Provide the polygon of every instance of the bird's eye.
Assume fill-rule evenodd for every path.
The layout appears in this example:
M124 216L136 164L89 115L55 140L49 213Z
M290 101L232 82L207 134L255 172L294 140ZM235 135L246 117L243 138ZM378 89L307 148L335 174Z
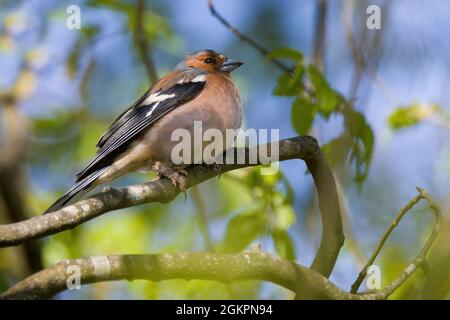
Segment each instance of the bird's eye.
M213 61L213 59L211 58L207 58L204 60L206 64L211 64Z

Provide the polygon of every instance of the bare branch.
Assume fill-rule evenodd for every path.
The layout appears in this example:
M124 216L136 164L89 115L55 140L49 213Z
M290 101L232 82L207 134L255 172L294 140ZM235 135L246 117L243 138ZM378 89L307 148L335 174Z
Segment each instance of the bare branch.
M153 59L151 55L151 48L146 35L144 31L144 23L146 8L145 4L145 0L137 0L136 5L136 12L135 10L136 17L136 26L134 31L135 41L137 47L142 61L143 62L151 84L155 84L158 80L158 76L155 65Z
M315 18L315 32L314 41L313 48L314 46L313 53L313 62L323 70L325 70L325 63L324 59L326 32L326 20L328 8L327 0L317 0L317 6L316 10L317 10Z
M20 85L18 79L13 88L6 92L0 92L0 108L2 108L0 116L0 128L4 128L2 134L5 139L0 139L0 201L4 206L4 218L11 223L18 222L28 218L27 213L27 208L23 194L26 193L26 178L24 174L24 162L28 147L27 135L29 131L29 124L26 118L18 110L18 104L23 97L14 88ZM23 251L26 263L26 275L36 272L42 269L41 256L41 247L39 242L33 241L23 244ZM30 72L29 67L24 63L22 63L21 73Z
M0 247L17 245L29 240L42 237L76 227L80 224L110 211L151 202L170 202L181 192L174 188L167 178L142 184L129 186L118 189L110 189L57 211L41 216L37 216L21 222L7 225L0 225ZM325 264L320 269L331 272L336 258L343 241L342 228L340 218L339 206L331 201L337 201L337 195L332 195L335 190L333 177L322 155L315 139L308 136L303 136L276 142L272 145L255 146L249 149L236 149L235 152L244 152L247 158L247 164L234 164L224 165L220 172L224 173L228 171L259 164L259 158L257 164L248 164L248 156L251 152L259 155L259 147L271 150L275 145L279 146L279 157L280 161L292 159L304 159L313 176L319 195L322 218L324 223L322 244L315 262L315 266ZM205 165L197 165L188 168L187 188L189 188L215 176L219 173L214 167Z
M105 281L144 279L154 281L160 281L170 279L198 279L220 281L226 283L239 280L251 279L269 281L284 287L296 293L296 297L332 299L363 300L386 299L408 279L418 268L423 267L427 254L440 229L441 217L439 209L431 197L422 189L418 188L421 198L428 201L436 219L436 223L430 236L423 248L410 265L396 278L382 290L372 293L355 294L343 291L325 277L316 271L287 260L265 253L254 247L249 251L237 254L201 253L176 253L172 254L104 256L64 261L30 276L12 287L0 295L0 299L36 299L49 298L58 293L67 289L67 282L71 273L67 267L72 266L79 266L81 282L87 284ZM416 196L401 210L406 212L418 201ZM395 219L389 230L398 223L399 219ZM384 236L381 241L386 241Z
M27 278L0 295L0 299L39 299L48 298L67 289L67 280L72 273L67 271L69 266L78 266L81 274L81 284L87 284L104 281L144 279L154 281L159 281L171 279L198 279L220 281L228 284L233 281L253 279L269 281L296 292L301 291L303 286L314 286L321 295L329 299L348 299L352 296L342 291L320 274L305 267L292 262L258 250L252 250L237 254L199 253L171 253L148 255L124 255L100 256L81 259L63 261L52 266ZM359 299L359 295L354 296Z
M419 194L409 201L399 212L381 238L370 258L354 283L351 288L351 293L356 293L362 282L367 275L367 271L370 265L372 265L382 248L388 238L400 221L420 200L424 199L428 201L433 213L435 217L435 224L431 234L423 248L411 264L406 268L402 274L383 290L384 294L382 296L388 297L393 292L415 271L424 264L427 254L441 227L441 214L439 208L428 193L424 190L420 188L417 188Z
M243 41L249 44L264 56L266 56L271 52L269 50L248 36L242 33L236 28L227 21L222 15L218 13L213 4L213 0L208 0L208 6L210 11L212 15L220 21L227 29L233 33ZM290 73L293 71L292 69L279 60L275 58L269 60L279 68L285 72Z

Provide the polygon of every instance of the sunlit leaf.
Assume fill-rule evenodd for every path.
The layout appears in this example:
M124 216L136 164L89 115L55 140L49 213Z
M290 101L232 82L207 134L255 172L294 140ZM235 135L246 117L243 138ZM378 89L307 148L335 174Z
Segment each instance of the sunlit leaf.
M275 224L275 225L278 229L285 230L289 229L295 222L296 220L296 215L294 210L292 206L290 205L281 205L275 208L276 219Z
M279 48L272 51L266 57L270 59L275 58L285 58L293 60L297 62L301 61L303 58L303 54L299 51L292 48L285 47L283 48Z
M311 102L304 98L298 97L294 102L292 106L291 113L291 118L292 124L294 128L298 134L303 135L309 133L313 123L315 116L317 112L316 106L311 103Z
M246 213L240 214L231 219L228 224L225 239L225 247L227 252L237 252L241 251L247 247L250 243L262 235L263 235L265 228L265 222L264 218L260 213L256 212Z
M296 256L295 254L295 250L293 242L289 234L284 230L276 230L272 232L272 239L273 239L277 254L282 257L289 260L295 260Z
M434 105L428 106L429 105L413 104L412 105L396 109L389 117L389 123L392 128L395 129L410 127L417 124L421 121L426 119L433 115L436 111L438 107Z
M277 96L295 96L301 93L303 86L300 80L303 76L304 70L302 65L298 65L295 70L293 75L286 73L281 74L278 78L277 84L273 92Z
M322 151L326 158L328 163L331 167L335 167L343 164L350 150L352 142L350 136L346 135L342 135L330 141L322 146Z
M313 65L308 65L308 73L311 80L314 86L315 90L315 95L317 99L317 105L320 112L327 118L333 110L334 111L338 103L338 95L330 86L328 82L322 73L317 67Z
M18 99L24 99L28 97L32 94L35 89L37 85L37 77L32 71L24 69L19 75L17 80L12 89L12 94Z

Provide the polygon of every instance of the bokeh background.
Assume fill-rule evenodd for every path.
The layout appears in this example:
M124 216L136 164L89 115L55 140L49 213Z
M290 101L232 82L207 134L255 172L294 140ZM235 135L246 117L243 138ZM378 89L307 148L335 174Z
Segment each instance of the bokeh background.
M427 298L448 299L450 290L450 229L447 223L450 209L450 120L449 116L450 68L450 4L447 0L343 1L302 0L215 0L216 9L242 32L264 46L287 65L294 64L312 79L313 85L322 96L316 100L301 93L303 86L290 90L282 70L223 26L210 13L206 0L181 0L113 1L0 0L0 223L11 223L41 213L71 185L75 174L95 154L95 142L111 121L142 94L152 82L151 72L164 76L188 52L205 48L215 49L246 64L232 75L239 85L245 109L245 128L279 128L281 139L308 132L319 140L334 167L344 218L346 242L331 278L341 288L348 290L382 234L400 208L417 193L415 186L424 187L442 208L444 228L430 255L431 272L414 274L391 298ZM194 251L239 252L253 243L260 243L264 249L306 265L311 263L320 241L320 218L312 179L301 161L282 162L280 175L263 177L254 169L236 171L207 182L188 192L187 201L181 196L169 204L150 204L109 213L76 228L23 246L0 250L0 291L33 272L60 260L94 255ZM225 284L212 281L171 280L158 283L144 281L101 283L62 293L56 298L69 299L142 298L147 299L292 298L292 293L275 285L254 281ZM409 214L389 239L376 263L381 268L382 286L390 282L408 263L420 248L432 226L429 210L423 203ZM73 3L81 8L81 31L66 28L67 7ZM381 30L370 30L366 27L367 7L375 3L381 10ZM148 181L151 174L138 173L122 178L112 185L119 186ZM335 102L346 100L352 116ZM147 47L143 55L138 32L144 37ZM354 130L355 123L362 126L363 131Z

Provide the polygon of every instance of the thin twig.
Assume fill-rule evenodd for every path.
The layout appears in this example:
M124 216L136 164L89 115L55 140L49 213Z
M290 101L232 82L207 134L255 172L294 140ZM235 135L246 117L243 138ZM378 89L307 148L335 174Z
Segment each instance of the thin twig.
M370 265L372 265L391 233L396 228L400 221L420 200L424 199L428 201L436 220L432 233L424 246L414 261L407 267L402 275L391 284L392 288L388 289L392 292L400 285L419 267L424 263L426 255L439 231L441 227L441 217L440 210L431 197L426 191L418 187L417 189L419 194L409 201L398 213L387 230L385 232L379 241L371 256L355 281L351 287L351 293L356 293L365 277L367 276L367 271Z
M317 6L316 10L317 10L315 21L315 32L314 41L313 58L314 64L315 64L324 70L325 66L324 56L325 50L326 28L326 20L328 8L327 0L317 0Z
M379 74L377 73L376 68L372 67L366 59L362 48L367 38L367 28L364 28L361 34L360 41L360 45L357 44L353 30L353 22L355 1L348 1L344 8L342 17L348 43L349 43L356 70L355 70L352 82L349 96L353 99L356 95L357 90L361 82L361 77L364 72L368 72L367 73L375 85L377 85L384 98L394 104L396 100L393 93L389 89ZM369 55L379 61L380 54ZM381 43L381 37L384 32L379 32L379 37L377 41ZM383 4L383 9L387 10L388 1ZM366 22L364 18L362 23ZM375 66L379 63L376 61Z
M0 247L17 245L32 239L39 238L73 228L104 213L123 208L153 202L171 202L181 191L174 187L168 179L161 179L156 181L115 189L110 188L89 198L48 214L34 217L14 224L0 225ZM320 196L321 192L334 192L330 188L332 176L325 180L326 174L331 174L331 170L320 172L326 165L317 142L313 137L303 136L279 141L266 145L260 145L249 148L238 148L230 151L246 155L246 164L229 164L223 165L220 171L224 173L228 171L260 164L261 159L257 159L257 163L250 163L248 159L250 153L260 155L260 147L269 150L279 147L279 161L294 159L304 159L313 174ZM195 165L188 168L187 189L218 175L217 169L206 165ZM337 199L337 194L335 198L330 198L329 204L322 203L323 218L328 221L324 233L331 231L341 233L338 229L340 222L339 212L332 209L337 206L333 201ZM321 201L325 201L330 195L324 195ZM331 250L336 246L332 246L326 250Z
M84 285L92 283L107 281L142 279L153 281L160 281L172 279L198 279L219 281L225 283L249 279L269 281L296 292L300 291L303 287L314 286L325 297L329 299L347 299L349 295L318 273L298 264L259 250L251 250L240 253L234 254L225 254L201 252L171 253L144 255L123 255L101 256L62 261L21 281L0 295L0 299L42 299L49 298L60 292L67 290L68 281L71 274L69 270L80 269L80 283Z
M210 11L212 15L218 19L226 28L237 36L243 41L249 44L258 51L264 56L270 55L270 50L269 50L248 36L239 31L239 30L228 22L222 15L218 13L213 4L213 0L208 0L208 6ZM285 72L289 73L293 73L293 68L287 67L283 62L275 58L270 59L270 61L279 68Z
M135 38L135 42L139 52L142 62L143 62L151 84L155 84L158 80L158 76L154 62L151 55L151 50L149 42L147 41L147 37L144 31L144 23L146 8L145 4L145 0L137 0L136 5L136 19Z

